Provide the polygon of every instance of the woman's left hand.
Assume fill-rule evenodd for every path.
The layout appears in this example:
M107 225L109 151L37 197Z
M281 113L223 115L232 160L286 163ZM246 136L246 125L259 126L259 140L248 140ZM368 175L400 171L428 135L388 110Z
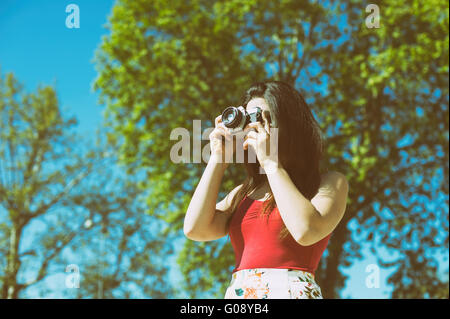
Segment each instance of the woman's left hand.
M271 136L270 133L271 133L270 126L263 113L263 118L264 126L259 122L249 123L244 130L244 132L248 132L244 140L243 147L246 151L249 146L252 147L256 154L258 160L261 166L265 171L278 168L281 165L278 162L278 143L277 136Z

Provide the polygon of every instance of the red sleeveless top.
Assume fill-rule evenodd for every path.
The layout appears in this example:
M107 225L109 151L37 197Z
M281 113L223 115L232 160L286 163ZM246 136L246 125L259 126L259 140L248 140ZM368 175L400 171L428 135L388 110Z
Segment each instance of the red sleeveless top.
M314 244L309 246L303 246L296 242L290 234L282 240L279 239L279 233L285 225L276 206L268 218L265 216L260 216L262 206L264 202L252 199L245 196L237 208L231 219L229 227L229 232L230 240L235 252L236 264L233 272L244 269L259 268L285 268L303 270L311 273L314 275L321 257L327 245L332 233Z

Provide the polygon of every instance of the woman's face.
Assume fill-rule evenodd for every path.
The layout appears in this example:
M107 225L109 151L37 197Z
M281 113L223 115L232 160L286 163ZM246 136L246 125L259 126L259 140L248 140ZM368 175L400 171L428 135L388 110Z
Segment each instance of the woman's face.
M263 114L266 119L269 120L269 124L270 122L270 111L269 107L266 102L265 99L258 97L256 98L254 98L248 102L246 108L247 112L249 112L255 109L256 107L260 107ZM265 121L265 125L267 124Z

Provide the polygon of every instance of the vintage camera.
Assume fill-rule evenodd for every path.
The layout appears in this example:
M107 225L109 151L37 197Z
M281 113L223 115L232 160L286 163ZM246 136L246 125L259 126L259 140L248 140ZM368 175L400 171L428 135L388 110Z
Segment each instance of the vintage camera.
M229 128L231 134L236 134L240 132L244 129L247 124L254 122L259 122L263 123L262 112L261 108L257 107L248 113L243 106L236 107L230 106L225 109L222 114L222 122L224 123L225 127Z

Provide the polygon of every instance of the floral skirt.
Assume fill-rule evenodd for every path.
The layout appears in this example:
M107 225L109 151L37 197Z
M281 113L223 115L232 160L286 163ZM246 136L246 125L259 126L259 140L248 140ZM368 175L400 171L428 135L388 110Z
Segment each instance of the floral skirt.
M244 269L233 273L230 284L225 293L225 299L323 299L320 287L315 281L313 273L294 269L257 268L255 269Z

